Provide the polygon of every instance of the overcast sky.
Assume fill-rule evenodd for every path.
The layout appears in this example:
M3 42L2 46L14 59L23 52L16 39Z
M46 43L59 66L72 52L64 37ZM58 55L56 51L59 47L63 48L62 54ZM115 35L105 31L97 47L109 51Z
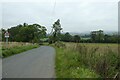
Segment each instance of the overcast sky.
M118 29L118 1L120 0L28 0L24 1L24 0L19 1L17 0L4 0L1 7L1 4L0 7L0 11L2 11L2 13L0 13L0 17L2 17L0 20L1 23L2 21L2 27L6 29L14 26L19 24L23 24L24 22L30 24L37 23L39 24L47 27L49 33L51 31L51 27L54 22L58 19L60 19L63 30L65 32L69 31L70 32L79 32L79 33L93 30L97 30L101 29L105 31L117 31Z

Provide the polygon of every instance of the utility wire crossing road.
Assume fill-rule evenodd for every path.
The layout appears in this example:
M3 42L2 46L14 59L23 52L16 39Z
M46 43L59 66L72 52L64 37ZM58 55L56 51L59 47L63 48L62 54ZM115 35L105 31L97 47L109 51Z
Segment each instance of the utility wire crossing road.
M5 78L55 78L55 69L54 71L55 65L55 49L53 47L45 46L41 46L41 47L27 51L20 54L15 55L7 58L3 59L2 64L3 62L2 66L3 64L2 69L3 67L2 72L3 70L2 74L2 77Z

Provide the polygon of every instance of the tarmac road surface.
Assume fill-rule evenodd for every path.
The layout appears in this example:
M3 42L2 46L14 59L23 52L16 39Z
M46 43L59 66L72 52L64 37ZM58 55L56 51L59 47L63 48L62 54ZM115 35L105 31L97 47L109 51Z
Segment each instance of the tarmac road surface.
M41 46L41 47L27 51L16 55L11 56L2 60L2 78L55 78L55 69L54 71L55 65L55 49L53 47L47 46Z

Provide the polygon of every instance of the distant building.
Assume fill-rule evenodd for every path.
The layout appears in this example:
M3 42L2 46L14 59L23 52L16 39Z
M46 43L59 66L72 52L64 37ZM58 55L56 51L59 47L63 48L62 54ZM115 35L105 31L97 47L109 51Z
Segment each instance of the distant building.
M100 42L104 40L104 34L103 30L99 30L97 31L93 31L91 32L91 36L92 42Z
M103 30L98 30L100 31L92 31L91 34L95 34L95 35L99 34L103 34Z

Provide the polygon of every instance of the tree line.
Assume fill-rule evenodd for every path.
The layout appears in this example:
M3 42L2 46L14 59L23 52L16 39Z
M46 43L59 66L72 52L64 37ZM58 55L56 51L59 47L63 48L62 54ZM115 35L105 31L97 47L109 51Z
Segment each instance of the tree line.
M40 41L40 38L42 38L46 37L46 31L47 31L46 27L42 26L38 24L32 24L30 25L26 23L22 24L20 24L14 27L12 27L6 30L10 33L9 34L9 37L10 35L9 40L9 41L24 42L30 42L35 43ZM5 39L4 35L6 31L5 29L2 28L1 30L2 32L2 41L5 41Z
M12 27L8 29L7 30L10 34L9 41L24 42L38 43L43 42L40 40L46 38L45 41L48 42L52 40L50 39L55 39L54 42L56 39L57 37L58 38L60 38L57 40L61 41L66 42L75 42L80 43L78 42L85 43L118 43L120 39L118 36L118 34L114 34L112 35L108 34L104 34L104 31L103 30L93 31L88 35L81 36L79 35L72 35L68 32L64 33L64 34L59 32L57 36L56 38L55 38L56 37L54 37L56 33L55 32L54 30L53 35L53 36L52 38L50 34L49 37L46 31L47 31L47 30L45 26L42 26L38 24L32 24L22 23L24 24L20 24L16 26ZM2 37L2 39L0 40L5 41L5 39L4 35L6 31L5 29L2 28L0 31L2 33L0 34ZM53 27L54 29L54 26Z
M82 36L78 35L76 35L72 36L69 32L64 33L66 34L61 34L61 41L68 42L75 42L88 43L119 43L119 41L120 39L118 34L112 34L114 35L106 34L105 34L103 30L99 30L97 31L91 31L91 33L87 35Z

